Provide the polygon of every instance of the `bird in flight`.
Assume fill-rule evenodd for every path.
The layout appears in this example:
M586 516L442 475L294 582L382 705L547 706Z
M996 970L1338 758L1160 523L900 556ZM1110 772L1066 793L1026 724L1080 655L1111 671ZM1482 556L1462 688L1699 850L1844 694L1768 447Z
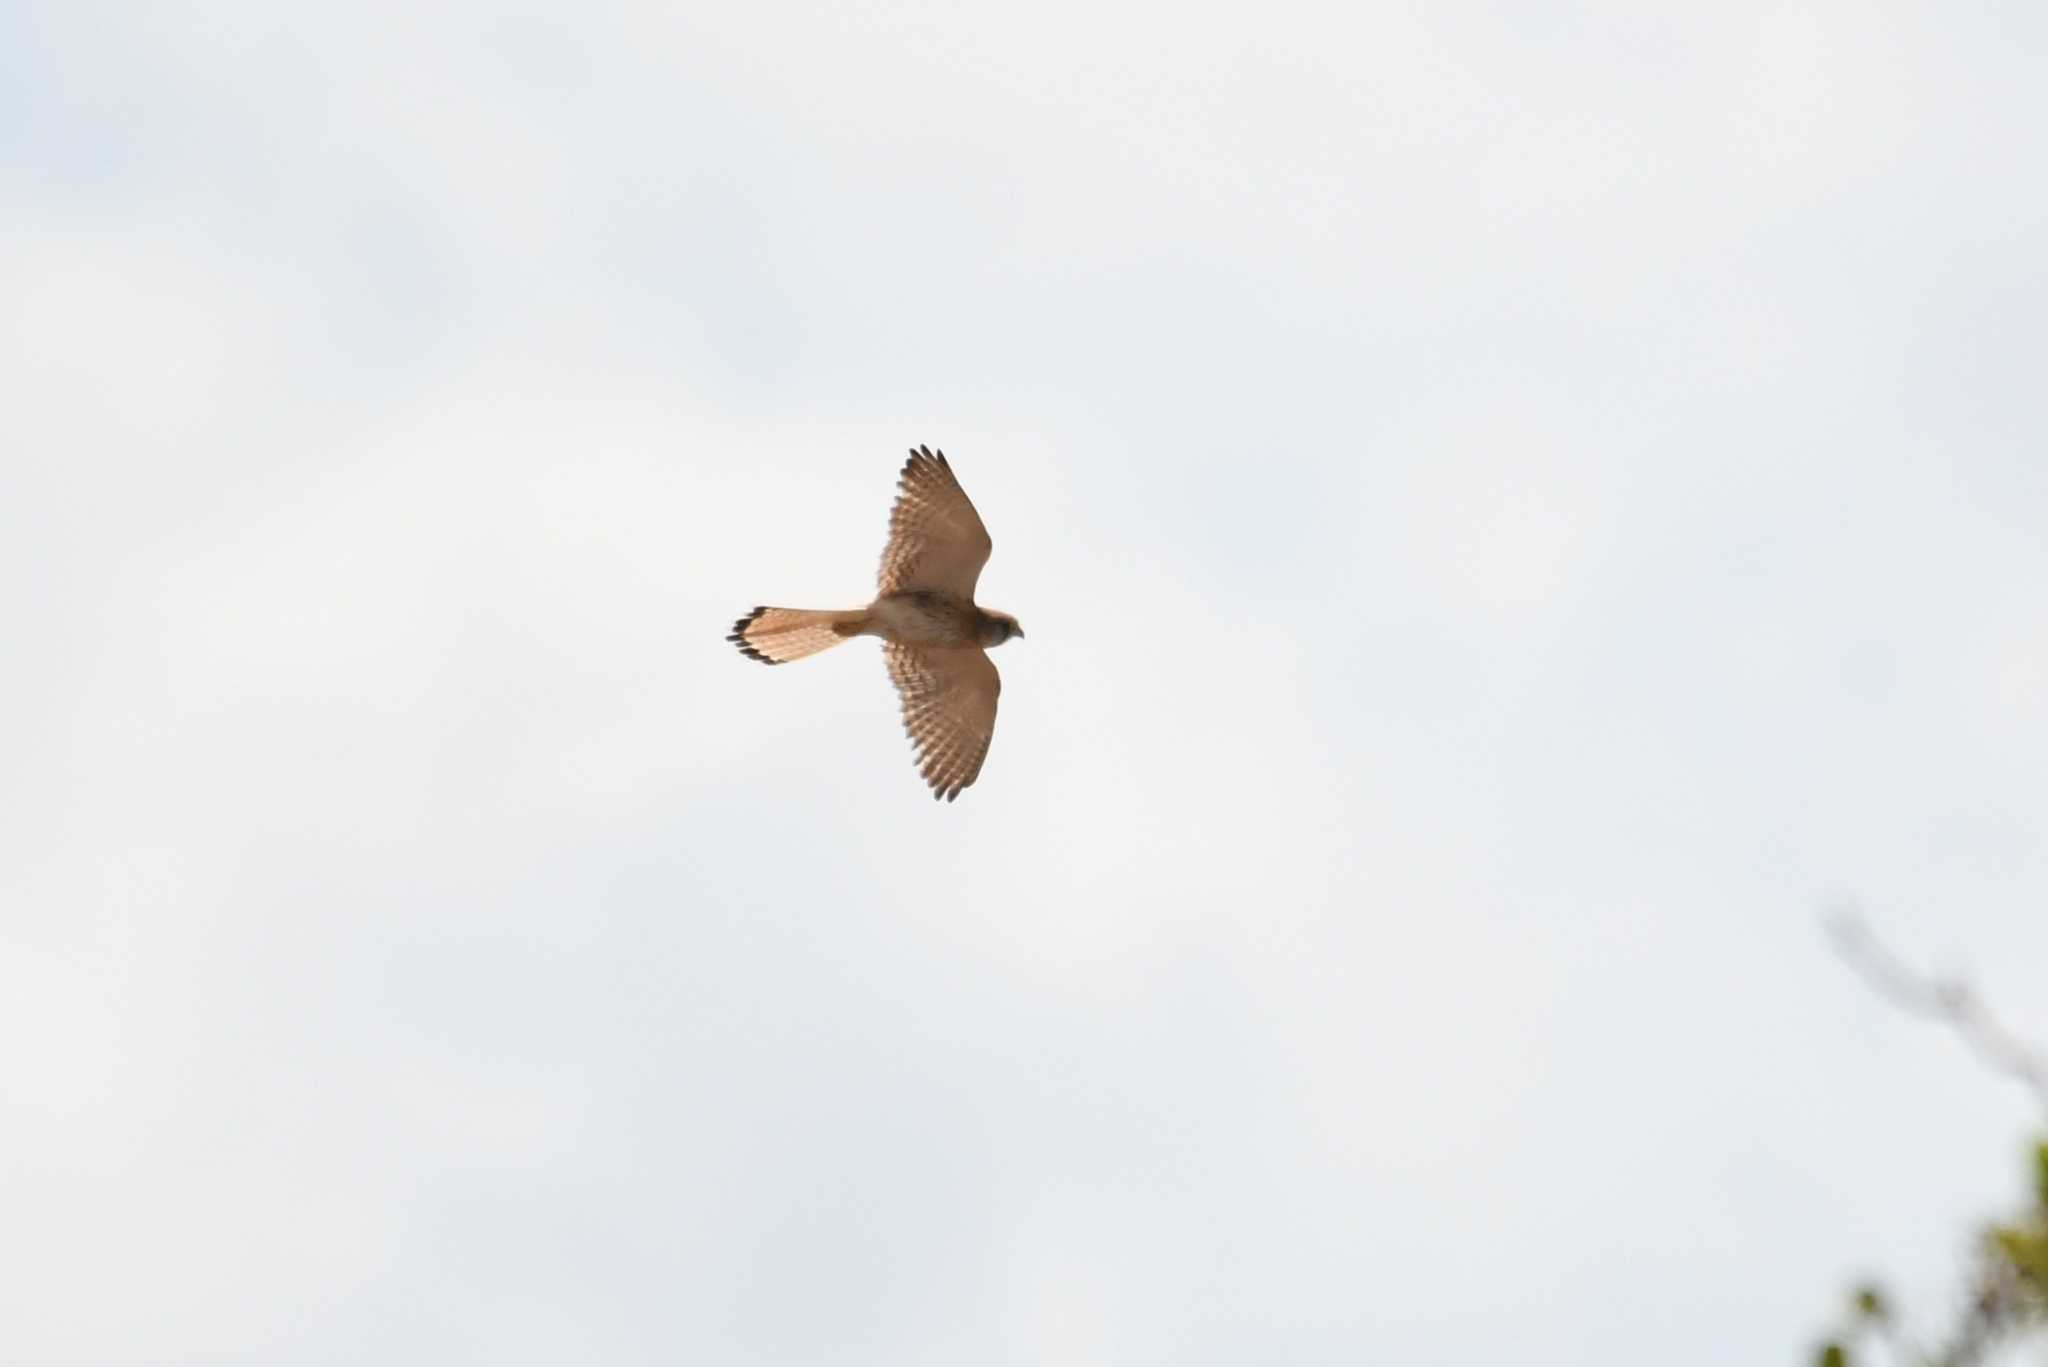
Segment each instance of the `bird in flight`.
M903 719L923 780L949 803L977 779L992 738L1001 680L986 651L1024 633L1014 617L975 605L975 583L993 548L989 534L942 453L921 446L912 451L902 471L878 574L878 596L864 608L841 611L759 607L736 621L728 638L748 657L773 666L803 658L860 635L882 638L884 661L901 699Z

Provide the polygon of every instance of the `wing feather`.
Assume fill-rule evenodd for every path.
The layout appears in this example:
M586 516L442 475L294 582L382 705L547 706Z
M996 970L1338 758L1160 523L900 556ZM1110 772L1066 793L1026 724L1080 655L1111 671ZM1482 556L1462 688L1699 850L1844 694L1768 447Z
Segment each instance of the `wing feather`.
M984 650L977 648L918 648L887 641L884 646L885 663L900 696L905 729L912 742L920 773L936 797L951 801L976 780L992 739L1000 687L1000 676Z
M971 602L979 575L993 550L990 536L943 454L921 446L912 451L899 479L899 493L891 512L889 536L877 573L880 595L920 589L941 591Z

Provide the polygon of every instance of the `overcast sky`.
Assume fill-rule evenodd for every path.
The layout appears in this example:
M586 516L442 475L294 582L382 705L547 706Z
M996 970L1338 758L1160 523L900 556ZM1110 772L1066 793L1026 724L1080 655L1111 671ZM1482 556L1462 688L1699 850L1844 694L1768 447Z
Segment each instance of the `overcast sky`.
M1974 4L1173 5L129 5L33 0L0 8L0 1061L0 1340L20 1363L1770 1363L1803 1353L1854 1274L1881 1270L1937 1320L1974 1221L2016 1198L2033 1112L1943 1035L1890 1013L1828 954L1816 915L1847 896L1915 963L1963 970L2038 1039L2048 952L2048 177L2048 20L2038 6ZM862 602L906 446L943 446L995 537L981 598L1021 618L988 767L955 806L928 800L870 642L768 672L720 639L747 606Z

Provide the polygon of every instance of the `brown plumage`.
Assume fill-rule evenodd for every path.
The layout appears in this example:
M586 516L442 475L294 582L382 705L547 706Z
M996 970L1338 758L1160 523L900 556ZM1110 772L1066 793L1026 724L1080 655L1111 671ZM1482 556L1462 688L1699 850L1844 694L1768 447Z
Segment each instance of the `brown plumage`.
M973 600L978 577L992 550L990 537L942 452L914 448L903 470L878 573L878 595L864 610L828 611L759 607L737 621L729 638L746 656L772 665L800 659L860 634L883 638L885 663L901 698L904 726L912 741L921 775L935 794L951 802L977 778L992 737L1001 679L985 651L1023 633L1013 617L979 608Z

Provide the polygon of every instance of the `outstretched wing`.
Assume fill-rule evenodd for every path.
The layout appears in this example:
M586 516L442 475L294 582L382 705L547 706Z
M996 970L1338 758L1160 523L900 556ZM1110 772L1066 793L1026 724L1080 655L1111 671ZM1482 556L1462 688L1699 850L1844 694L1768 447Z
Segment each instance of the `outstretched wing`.
M942 454L922 446L912 451L899 479L899 494L891 512L889 538L882 556L877 578L881 596L914 589L937 590L971 602L979 575L993 548L988 532Z
M933 790L934 797L952 801L977 778L992 737L1000 688L999 674L985 652L978 648L919 648L888 641L884 647L885 662L900 696L905 728L914 745L921 775Z

